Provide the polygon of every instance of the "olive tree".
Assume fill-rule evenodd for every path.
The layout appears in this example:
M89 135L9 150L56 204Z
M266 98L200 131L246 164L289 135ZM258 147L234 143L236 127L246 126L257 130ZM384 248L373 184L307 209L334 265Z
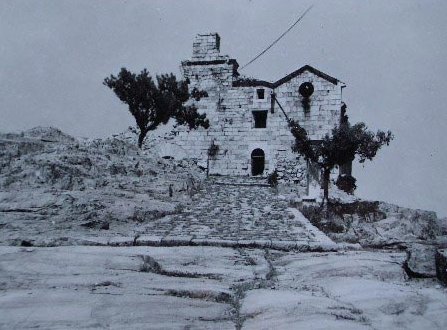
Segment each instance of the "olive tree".
M394 137L390 131L386 132L379 130L375 133L368 130L366 124L361 122L351 126L348 122L342 124L332 130L332 134L328 134L320 141L314 141L310 140L306 131L297 121L290 120L289 124L291 132L295 139L292 150L304 156L304 158L316 164L322 169L324 194L323 203L329 199L328 194L330 175L331 170L336 166L341 166L353 161L358 155L360 164L374 158L381 147L389 144Z
M103 80L103 84L111 89L122 102L128 105L128 110L135 119L139 131L138 146L140 149L148 132L155 129L161 124L166 124L170 118L174 118L179 124L186 125L191 129L195 129L201 126L205 128L210 126L205 114L199 114L194 106L185 104L191 97L198 101L202 97L208 96L204 92L193 89L190 94L187 81L177 81L175 75L171 74L156 75L156 82L145 68L138 74L130 72L126 68L122 68L117 76L111 75Z

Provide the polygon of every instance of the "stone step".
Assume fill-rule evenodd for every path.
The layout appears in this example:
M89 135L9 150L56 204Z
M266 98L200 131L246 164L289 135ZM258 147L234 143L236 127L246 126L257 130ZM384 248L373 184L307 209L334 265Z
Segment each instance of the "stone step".
M265 184L268 186L267 182L267 178L263 177L259 177L239 176L217 176L213 177L210 177L207 179L211 182L216 182L227 183L236 184L240 183L244 184Z
M212 184L220 185L233 186L249 186L266 187L270 187L270 185L265 183L249 182L221 182L217 181Z

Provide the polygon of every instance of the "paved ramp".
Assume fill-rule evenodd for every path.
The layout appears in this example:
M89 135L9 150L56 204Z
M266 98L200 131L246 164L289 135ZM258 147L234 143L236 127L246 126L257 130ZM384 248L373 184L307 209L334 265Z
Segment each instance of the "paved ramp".
M290 207L288 199L279 194L269 186L251 181L240 182L241 180L230 181L226 178L226 181L208 181L201 190L193 196L193 202L183 213L165 217L147 224L141 234L164 238L165 241L177 238L187 241L192 240L198 244L214 242L229 241L247 245L266 246L274 244L278 247L281 245L287 248L321 245L335 245L327 236L315 227L297 210Z

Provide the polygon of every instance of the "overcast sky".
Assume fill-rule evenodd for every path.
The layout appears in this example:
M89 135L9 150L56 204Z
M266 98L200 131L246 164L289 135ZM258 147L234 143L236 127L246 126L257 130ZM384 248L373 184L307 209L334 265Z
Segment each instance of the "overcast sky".
M196 33L217 32L221 35L221 52L235 58L242 66L290 26L309 5L315 5L302 22L266 54L241 72L264 80L276 80L304 65L309 64L345 82L344 100L347 104L351 122L365 121L371 129L391 129L396 137L389 148L384 148L373 162L353 169L358 181L358 194L363 197L390 201L406 206L435 210L442 216L447 216L447 175L443 169L447 161L446 145L447 111L447 0L360 1L356 0L324 1L264 1L260 0L190 1L129 1L70 0L36 1L0 0L0 131L13 131L27 129L38 125L55 126L74 136L101 137L125 130L133 121L126 108L101 82L104 78L124 66L136 72L146 67L152 73L179 72L180 61L191 57L193 39Z

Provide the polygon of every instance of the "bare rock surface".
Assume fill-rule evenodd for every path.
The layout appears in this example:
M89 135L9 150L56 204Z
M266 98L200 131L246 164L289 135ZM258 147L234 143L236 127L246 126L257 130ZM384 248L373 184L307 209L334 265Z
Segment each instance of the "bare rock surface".
M361 251L321 253L304 253L282 252L265 249L241 249L206 247L103 247L81 246L41 248L37 247L2 247L0 249L0 328L91 329L191 328L208 329L288 329L292 328L333 329L390 329L395 328L418 329L424 328L443 329L447 326L447 315L445 311L447 293L431 279L409 280L402 269L406 253L377 251L371 252Z
M247 294L242 312L253 316L245 321L244 326L249 329L278 327L285 329L293 327L319 329L392 329L396 328L419 329L427 327L440 328L445 327L447 321L444 311L446 300L446 290L438 290L436 282L429 280L409 281L401 266L405 256L401 253L391 252L363 252L323 253L310 255L289 253L277 256L272 263L276 271L274 290L255 290Z

